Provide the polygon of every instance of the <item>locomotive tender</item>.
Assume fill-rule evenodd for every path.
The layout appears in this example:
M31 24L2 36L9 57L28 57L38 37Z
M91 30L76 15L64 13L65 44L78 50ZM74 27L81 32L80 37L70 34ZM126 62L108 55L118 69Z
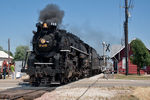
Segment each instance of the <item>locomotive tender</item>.
M36 33L34 30L34 34L32 42L33 48L33 49L26 58L27 66L23 65L22 71L26 72L30 77L30 81L31 85L33 85L38 86L42 84L46 85L57 84L65 84L69 82L77 80L81 78L88 77L96 74L101 73L100 58L95 49L94 49L87 44L85 43L76 36L61 29L58 29L56 23L52 23L40 22L36 24L37 29Z

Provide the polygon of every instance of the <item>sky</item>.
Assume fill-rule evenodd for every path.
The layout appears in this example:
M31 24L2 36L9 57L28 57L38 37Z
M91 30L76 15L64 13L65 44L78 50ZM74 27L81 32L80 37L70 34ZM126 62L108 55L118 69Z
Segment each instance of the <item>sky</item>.
M32 48L31 42L33 35L32 31L36 29L35 25L40 20L38 20L40 12L46 5L50 4L54 4L59 5L60 9L64 11L64 16L61 28L66 30L78 36L82 40L86 43L95 48L100 55L102 54L102 42L104 41L112 45L117 44L121 44L121 39L125 38L124 37L124 31L123 27L124 17L124 0L0 0L0 46L7 50L8 46L7 45L8 38L10 38L11 50L14 53L17 46L21 45L25 45L30 46L31 50ZM150 0L131 0L131 4L132 6L129 10L131 16L129 19L129 41L130 41L134 38L138 38L142 40L147 47L150 48L150 13L149 14L150 8Z

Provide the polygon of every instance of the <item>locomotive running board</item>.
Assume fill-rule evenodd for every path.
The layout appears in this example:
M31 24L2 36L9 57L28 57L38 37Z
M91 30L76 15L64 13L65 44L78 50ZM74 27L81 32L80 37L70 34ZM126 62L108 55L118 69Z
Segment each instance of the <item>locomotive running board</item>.
M53 65L53 63L33 63L36 65L47 65L45 64L49 65Z
M72 46L69 47L77 51L89 56L90 55L85 52L81 50L79 50L79 49Z

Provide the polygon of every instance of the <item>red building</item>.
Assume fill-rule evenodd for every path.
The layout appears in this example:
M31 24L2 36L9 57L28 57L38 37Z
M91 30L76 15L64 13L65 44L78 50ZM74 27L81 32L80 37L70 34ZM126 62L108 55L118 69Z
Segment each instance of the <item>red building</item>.
M125 58L125 46L118 45L114 45L112 46L111 59L113 60L113 64L115 73L125 74L126 73ZM133 54L132 50L130 48L131 48L129 43L129 50L128 63L128 73L131 74L137 74L137 65L132 64L130 60L130 56L134 55ZM140 71L141 74L150 74L150 66L144 66Z

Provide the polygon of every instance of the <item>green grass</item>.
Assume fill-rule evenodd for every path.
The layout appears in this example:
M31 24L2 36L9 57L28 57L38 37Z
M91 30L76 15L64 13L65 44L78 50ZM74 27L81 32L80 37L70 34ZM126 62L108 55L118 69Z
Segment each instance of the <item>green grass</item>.
M150 80L150 75L139 75L141 76L137 75L126 75L128 76L121 74L114 74L114 79L123 79L136 80Z

